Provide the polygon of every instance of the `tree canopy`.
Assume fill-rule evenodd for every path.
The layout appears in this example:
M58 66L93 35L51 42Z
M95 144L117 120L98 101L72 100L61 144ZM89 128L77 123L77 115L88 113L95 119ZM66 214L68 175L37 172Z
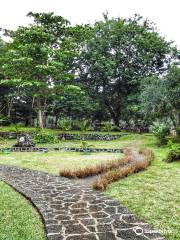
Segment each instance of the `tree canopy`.
M138 15L131 18L109 18L105 13L103 20L91 25L78 25L72 26L69 21L52 13L34 13L30 12L27 16L33 18L33 23L25 27L21 25L16 31L4 30L4 35L10 37L10 41L3 42L0 38L0 109L5 116L15 122L23 120L28 124L34 121L27 121L31 118L35 119L37 114L39 127L43 128L47 116L53 116L57 118L67 116L73 119L82 119L87 118L93 121L113 120L115 125L119 126L122 121L127 123L150 119L149 114L154 118L161 116L169 117L177 127L179 116L179 84L178 51L174 45L159 34L154 24Z

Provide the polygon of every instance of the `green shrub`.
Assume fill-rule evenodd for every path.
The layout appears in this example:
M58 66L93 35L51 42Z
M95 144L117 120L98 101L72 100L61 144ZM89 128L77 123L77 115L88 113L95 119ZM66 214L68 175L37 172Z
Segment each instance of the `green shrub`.
M180 144L178 143L173 143L171 140L170 142L169 140L168 145L170 149L170 150L167 157L166 156L166 160L165 158L164 161L169 163L175 161L180 161Z
M101 130L103 131L107 131L108 132L112 131L113 127L114 127L112 123L110 122L102 122L102 125Z
M68 118L61 118L63 119L59 119L57 124L59 129L63 131L70 131L72 128L72 120Z
M85 150L86 150L91 147L93 147L93 145L88 143L87 141L82 141L81 144L81 148Z
M84 132L87 131L92 130L92 128L88 120L84 119L81 120L77 121L75 121L76 128L77 127L80 131Z
M24 127L24 124L19 122L20 123L10 124L9 131L10 132L14 132L19 133L20 132L22 127Z
M166 143L166 137L167 137L169 133L169 129L165 123L157 121L158 122L154 122L152 126L150 126L150 132L154 133L153 134L157 139L159 145L161 145L165 143Z
M33 139L35 143L40 143L38 144L45 143L57 143L58 141L57 137L51 134L49 134L41 132L38 132L34 134Z

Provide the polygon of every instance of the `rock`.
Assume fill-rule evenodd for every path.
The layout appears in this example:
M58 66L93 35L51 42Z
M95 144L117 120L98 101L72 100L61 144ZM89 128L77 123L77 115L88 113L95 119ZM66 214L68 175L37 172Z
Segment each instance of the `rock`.
M20 136L19 137L16 144L12 146L15 147L25 147L30 148L35 146L35 144L33 143L31 138L29 134L25 134Z

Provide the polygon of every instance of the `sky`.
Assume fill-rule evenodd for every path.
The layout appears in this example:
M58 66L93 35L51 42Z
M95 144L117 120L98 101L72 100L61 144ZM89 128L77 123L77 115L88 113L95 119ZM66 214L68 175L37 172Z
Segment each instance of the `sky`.
M92 23L96 20L102 19L102 13L108 12L110 17L128 17L132 16L136 13L140 14L145 18L149 19L156 24L157 28L163 37L164 36L168 40L173 40L176 45L180 46L180 13L180 0L1 0L0 9L0 28L15 29L19 26L26 25L30 23L30 19L26 17L27 13L31 11L36 12L53 12L66 18L73 24Z

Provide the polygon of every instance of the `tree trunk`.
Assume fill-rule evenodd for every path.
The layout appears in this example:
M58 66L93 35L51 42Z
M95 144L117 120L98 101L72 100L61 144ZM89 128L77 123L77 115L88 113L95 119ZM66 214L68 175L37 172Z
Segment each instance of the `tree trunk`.
M41 100L39 97L37 100L37 104L38 118L38 125L40 129L43 129L44 128L43 119L43 113L41 104Z
M113 120L114 124L118 127L119 127L119 117L117 113L115 113L115 112L108 102L106 101L105 103Z
M7 117L10 118L11 116L12 104L13 106L12 101L12 99L11 99L7 101Z
M38 109L38 120L39 128L43 129L44 128L43 121L43 114L41 109Z

